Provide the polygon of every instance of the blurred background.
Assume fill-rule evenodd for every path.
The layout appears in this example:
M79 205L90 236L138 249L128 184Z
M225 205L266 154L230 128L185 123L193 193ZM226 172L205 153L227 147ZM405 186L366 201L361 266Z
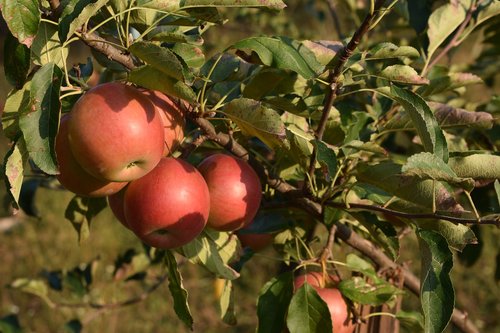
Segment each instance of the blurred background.
M73 194L53 187L49 181L37 186L42 180L32 176L32 183L23 189L26 206L35 217L29 216L21 211L14 215L7 196L4 182L0 185L0 316L4 323L17 321L24 332L78 332L82 323L84 332L130 333L149 332L190 332L173 312L172 302L167 283L155 284L164 274L158 266L145 277L140 273L144 260L142 246L133 235L116 221L108 209L100 213L92 223L89 238L79 245L76 231L64 217L64 211ZM250 9L222 11L230 19L227 24L209 30L204 36L206 50L210 55L220 51L239 39L260 34L283 35L298 39L335 40L350 35L362 17L364 1L341 1L333 3L303 0L287 1L288 8L278 14ZM233 328L220 321L217 297L220 293L220 283L209 273L195 265L185 264L181 266L185 287L188 291L190 305L195 322L194 332L254 332L257 323L256 302L260 288L279 271L280 266L272 247L255 256L242 270L241 277L235 283L235 299L238 322ZM482 332L500 332L500 289L494 275L498 260L497 245L500 234L493 226L483 226L480 233L481 243L473 251L470 246L466 249L472 256L481 255L476 261L465 255L455 261L452 275L457 297L457 306L465 311ZM46 279L53 282L55 289L61 284L81 295L79 299L73 292L56 303L7 287L19 278ZM497 63L488 79L488 85L469 86L464 98L478 106L500 92L500 72ZM464 68L471 68L482 53L475 45L483 36L480 31L471 36L451 55L450 62ZM407 35L410 44L415 32L402 29L384 29L385 25L393 28L400 16L392 13L376 30L384 32L370 36L375 41L390 39L393 34ZM411 235L402 241L400 262L404 262L418 270L419 260L416 240ZM88 49L75 42L71 49L69 66L87 61ZM6 82L2 66L0 70L0 110L11 88ZM335 244L334 259L341 261L351 250L340 244ZM0 64L3 64L3 41L7 32L3 20L0 24ZM404 308L418 310L419 302L413 295L405 298ZM3 157L9 148L8 140L0 132L0 152ZM96 304L89 304L88 290L99 295ZM347 14L354 10L360 12L358 21ZM131 305L114 306L128 299ZM35 293L44 291L32 286ZM150 286L155 290L145 292ZM480 201L480 193L475 197Z

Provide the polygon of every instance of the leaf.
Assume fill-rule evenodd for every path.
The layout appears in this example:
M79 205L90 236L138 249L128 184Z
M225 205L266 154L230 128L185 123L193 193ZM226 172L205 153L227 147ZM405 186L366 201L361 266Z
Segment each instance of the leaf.
M284 8L287 6L280 0L268 0L264 1L256 0L243 0L239 1L227 0L185 0L181 2L184 7L264 7L272 9L279 10Z
M471 112L464 109L458 108L445 104L433 102L429 102L429 107L434 111L434 115L441 128L447 128L463 127L481 129L492 129L494 122L494 118L489 112Z
M448 3L440 7L433 12L429 18L427 36L428 34L429 42L427 56L430 59L439 46L455 31L464 20L466 15L466 9L461 5Z
M190 67L195 68L199 68L204 65L205 60L205 56L202 50L198 47L193 45L181 43L176 43L172 50Z
M376 60L396 58L402 57L415 58L421 57L418 50L410 46L398 46L392 43L388 42L384 42L378 44L373 47L368 51L368 55L365 60Z
M377 279L374 281L366 281L364 277L356 276L341 281L338 286L339 289L344 296L356 303L377 306L387 303L397 295L402 293L402 291L383 279Z
M55 143L55 138L58 130L61 104L59 98L60 90L63 74L60 68L53 63L48 63L40 68L33 77L30 92L30 100L27 112L23 113L19 120L19 125L24 137L29 154L37 166L43 171L48 174L54 175L58 173L58 170L54 147Z
M8 27L12 34L14 36L18 39L20 43L30 47L38 29L38 25L41 18L41 13L39 9L39 4L37 0L0 0L0 10Z
M443 220L425 219L420 219L416 221L415 220L415 224L422 229L435 231L445 238L449 246L454 249L458 251L462 251L466 245L471 244L477 244L478 240L475 235L473 231L467 226L462 224L455 224L451 222Z
M174 301L174 310L179 318L193 331L193 323L194 323L188 303L188 294L183 285L182 281L182 277L178 269L177 263L175 258L172 252L167 250L164 258L166 266L168 270L169 289Z
M455 297L453 286L449 274L453 265L453 257L446 241L441 235L433 231L423 230L417 230L422 258L421 269L421 304L424 316L424 328L426 333L438 333L443 332L450 320L454 309Z
M406 331L414 333L423 333L424 331L423 322L423 318L420 312L408 312L400 310L396 313L396 317L400 323L402 327L406 329Z
M80 243L87 239L90 233L90 225L94 217L100 212L107 207L107 203L106 198L91 198L78 196L74 196L67 206L65 213L65 218L69 220L78 234L78 239Z
M424 152L412 155L402 167L402 173L415 176L421 179L431 179L439 181L444 181L448 183L460 186L470 192L474 187L474 180L470 178L462 178L457 176L453 169L433 154Z
M250 50L256 53L263 64L275 68L291 70L299 74L307 79L311 79L319 75L323 70L323 66L317 61L315 56L309 49L302 47L302 43L283 37L253 37L236 42L232 47L238 50Z
M314 144L316 148L317 152L316 159L322 166L326 167L331 182L331 177L335 177L337 170L337 159L335 151L327 145L322 141L314 140Z
M64 327L64 331L68 333L81 333L83 329L83 326L79 319L73 319L65 323Z
M414 68L406 65L391 65L393 66L388 66L381 71L378 75L392 82L415 85L425 85L429 83L429 80L419 75Z
M19 206L19 200L24 178L24 166L28 159L28 154L26 148L22 139L19 139L6 154L4 160L4 166L5 184L9 194L14 204L17 209Z
M192 88L183 82L166 75L149 65L145 65L131 71L129 77L129 81L151 90L158 90L170 96L174 96L185 100L189 102L196 102L196 96Z
M391 94L396 101L401 104L408 113L423 144L425 150L434 154L445 162L448 162L448 152L446 139L433 114L426 102L418 95L408 90L404 90L395 86L391 86Z
M482 79L478 76L470 73L460 73L460 72L441 74L439 68L433 69L438 73L433 76L433 71L429 74L430 82L426 87L419 88L419 93L423 96L427 96L436 95L448 91L452 91L459 88L464 87L469 85L480 84L484 83Z
M5 77L10 84L17 88L21 88L25 82L27 77L30 66L30 53L29 49L26 45L22 44L13 36L9 33L7 33L4 43L3 66L5 73Z
M287 322L287 326L290 332L291 333L322 332L333 332L331 315L327 305L323 299L318 294L314 288L307 283L304 283L295 293L292 298L288 309Z
M301 43L313 52L317 60L321 65L325 66L329 64L333 60L335 56L343 47L343 42L322 40L323 41L309 41L307 40Z
M235 257L238 246L238 242L235 236L230 236L226 233L218 232L205 229L196 239L180 248L180 253L193 263L202 265L217 276L230 280L235 279L239 277L239 273L237 272L228 265L229 261Z
M0 332L5 333L21 333L23 332L20 325L17 315L13 314L0 318Z
M43 300L50 306L52 307L53 305L52 301L48 298L48 288L44 281L38 279L18 278L12 282L8 287L19 290L23 292L31 294L39 297Z
M14 90L10 92L6 99L2 116L2 124L4 135L13 141L21 134L19 127L19 118L21 114L29 110L30 98L30 93L31 81L27 81L23 87L18 90Z
M421 0L419 1L409 1L407 2L410 25L415 29L415 31L419 34L423 32L427 28L428 20L432 12L431 12L433 0Z
M221 297L220 298L219 303L221 315L221 319L228 325L237 325L237 320L235 315L234 304L234 293L232 281L228 280L224 280L224 285Z
M288 308L293 295L293 272L287 272L275 277L274 277L263 286L259 295L257 303L257 308L258 322L257 333L271 333L282 332L285 325L285 321Z
M58 30L56 26L47 22L41 22L39 28L38 32L33 42L31 49L31 58L34 64L41 66L46 64L53 63L59 67L64 68L68 54L68 47L64 47L60 41L58 35Z
M64 43L69 38L83 25L103 7L107 4L108 0L67 0L60 18L59 21L59 40Z
M500 206L500 183L498 179L496 179L494 183L494 187L498 203Z
M450 158L448 164L459 177L478 179L500 179L500 156L496 155L482 154L474 154L466 156L459 156Z
M173 78L179 81L184 81L183 68L182 64L173 52L166 47L162 47L151 42L137 41L129 47L129 51L152 67Z
M267 145L272 148L279 146L287 146L285 126L279 114L274 110L265 106L260 102L255 100L244 98L240 98L234 100L227 104L223 113L236 123L245 135L257 137Z

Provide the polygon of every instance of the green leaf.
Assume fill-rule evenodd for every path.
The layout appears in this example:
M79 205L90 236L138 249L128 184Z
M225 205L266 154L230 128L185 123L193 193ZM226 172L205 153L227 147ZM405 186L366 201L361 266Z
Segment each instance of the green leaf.
M415 224L422 229L435 231L445 238L449 246L454 249L460 251L468 244L477 244L477 239L474 233L468 226L461 224L455 224L451 222L443 220L427 219L420 219L415 221Z
M220 308L221 318L226 324L231 325L237 325L237 320L235 315L234 302L234 296L233 285L231 280L224 280L224 285L221 297L219 303Z
M18 200L19 202L19 197L24 178L24 166L28 159L28 153L21 137L12 147L5 156L4 161L4 166L5 184L9 194L15 206L19 207Z
M470 192L474 187L474 180L470 178L464 178L458 177L451 167L433 154L424 152L413 155L410 157L402 168L402 172L407 175L415 176L421 179L431 179L439 181L444 181L448 183L460 186Z
M131 71L129 77L129 81L151 90L158 90L168 95L180 98L190 102L196 102L196 95L190 86L189 86L183 82L166 75L158 70L149 65L145 65Z
M414 85L424 85L429 84L429 80L419 75L414 68L406 65L391 65L393 66L388 66L381 71L378 75L392 82Z
M5 333L21 333L23 332L20 325L17 315L13 314L0 318L0 332Z
M292 298L288 309L287 324L290 333L294 333L333 332L331 316L327 305L323 299L318 294L314 288L307 283L304 283L295 293Z
M48 296L48 288L46 284L43 280L36 279L22 278L18 278L12 282L8 287L19 290L23 292L31 294L39 297L46 302L49 306L53 306L52 302Z
M185 0L180 2L183 7L264 7L279 10L284 8L287 6L280 0L271 0L267 1L253 0L243 0L239 1L229 0Z
M274 110L265 106L260 102L255 100L244 98L240 98L234 100L227 104L224 110L224 114L228 116L231 120L235 122L245 135L257 137L267 145L272 148L279 146L289 146L286 137L286 133L285 126L279 114Z
M41 15L39 8L39 2L36 0L0 0L0 10L13 36L14 36L18 39L20 43L30 47L38 30L38 25L40 21Z
M175 53L182 58L182 60L190 67L195 68L199 68L204 65L205 60L205 56L202 50L198 47L194 45L186 44L182 43L178 43L174 45L173 50L174 54Z
M498 203L500 206L500 183L498 179L496 179L494 183L494 187Z
M19 126L19 118L22 113L29 111L30 97L30 91L31 81L27 81L22 88L18 90L14 90L10 92L6 99L2 116L2 124L4 135L13 141L21 134Z
M336 41L309 41L307 40L301 43L313 52L317 60L321 65L325 66L329 64L334 58L337 53L343 48L343 43Z
M474 154L461 157L459 156L450 158L448 164L459 177L478 179L500 179L500 156L496 155L482 154Z
M327 169L330 179L336 175L337 169L337 159L336 154L332 147L330 147L322 141L314 140L314 144L316 148L317 152L316 158L319 163Z
M83 326L81 322L77 319L73 319L65 323L64 327L64 331L68 333L81 333L83 329Z
M59 40L64 43L69 38L83 25L103 7L107 4L108 0L67 0L59 21Z
M427 34L429 39L429 43L427 51L428 58L430 59L439 46L455 31L464 20L466 15L466 9L461 4L455 3L456 4L449 3L440 7L433 12L429 18Z
M106 198L90 198L78 196L74 196L67 206L65 213L65 218L70 221L72 225L77 232L79 242L81 243L89 237L90 231L90 225L94 217L100 212L107 207L107 203Z
M441 74L439 68L435 69L438 73L434 77L432 71L430 75L429 73L430 80L429 84L418 91L423 97L440 94L447 91L452 91L456 89L470 85L479 84L484 83L482 79L478 76L470 73L458 73L460 72Z
M364 277L356 276L341 281L338 286L339 289L344 296L357 303L376 306L384 304L392 300L397 295L403 292L388 282L380 278L373 281L367 281Z
M19 125L24 137L28 151L35 164L43 171L52 175L57 174L58 170L54 147L55 143L55 138L58 130L61 104L59 98L60 91L63 75L62 70L53 63L48 63L40 68L33 77L31 87L29 108L26 112L22 114L19 120Z
M148 34L148 36L151 41L155 41L173 43L188 43L194 45L203 45L203 38L198 34L191 35L186 34L178 27L165 25L156 27L153 31Z
M202 265L217 276L230 280L236 279L240 274L233 269L227 264L233 259L234 259L238 248L238 242L235 236L231 236L227 233L218 232L206 229L196 239L180 248L180 253L193 263Z
M141 41L137 41L128 48L130 52L145 62L153 68L179 81L184 81L183 71L183 67L181 63L174 53L169 49L150 42Z
M10 84L17 88L21 88L25 82L27 77L30 66L30 53L29 48L25 45L20 43L15 37L8 33L5 39L4 46L4 59L3 68L5 72L5 77Z
M400 310L396 313L396 317L400 323L402 327L406 329L406 331L414 333L423 333L424 331L423 323L424 321L422 314L419 312L408 312Z
M64 68L68 54L68 47L63 47L63 46L59 39L57 26L46 22L41 22L39 28L38 33L33 42L31 49L31 59L35 65L42 66L46 64L53 63L59 67Z
M418 50L410 46L398 46L392 43L388 42L380 43L373 47L368 51L368 55L365 60L376 60L396 58L402 57L417 58L421 56Z
M448 151L446 139L433 114L426 102L419 96L411 91L402 89L395 86L391 86L391 93L394 99L403 106L403 107L408 113L421 140L425 150L434 154L446 162L448 161Z
M450 320L454 309L455 301L455 296L453 286L449 274L453 265L453 257L446 241L441 235L433 231L423 230L417 230L422 258L421 269L421 304L424 316L424 329L426 333L438 333L443 332Z
M317 76L322 72L324 67L317 61L315 55L307 48L303 47L301 43L284 37L252 37L236 42L232 47L238 50L250 50L258 55L259 59L264 65L281 69L287 69L295 72L307 79L311 79Z
M174 301L174 310L179 318L193 331L193 319L189 308L188 301L188 294L182 283L182 277L178 269L177 263L175 258L172 252L167 250L164 258L166 266L168 270L169 285L169 289Z
M270 333L281 332L285 325L286 313L293 295L293 272L287 272L275 277L274 277L263 286L259 295L257 303L257 308L258 322L257 333Z

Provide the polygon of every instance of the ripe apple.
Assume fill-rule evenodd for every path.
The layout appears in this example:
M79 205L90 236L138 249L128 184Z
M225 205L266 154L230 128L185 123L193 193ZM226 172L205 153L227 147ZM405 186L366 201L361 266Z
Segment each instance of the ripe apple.
M261 251L272 244L274 239L274 235L267 233L250 233L244 232L244 229L241 229L236 232L236 234L242 246L251 248L255 252Z
M262 196L260 180L255 172L249 164L242 160L228 155L218 153L210 156L205 159L198 165L198 169L206 180L210 194L210 213L208 222L208 226L216 230L223 231L233 231L241 228L250 223L255 216L259 208Z
M144 176L130 183L126 189L124 196L124 213L126 224L142 241L154 247L167 249L181 246L188 243L201 233L205 226L209 215L210 203L209 190L203 178L196 168L184 161L168 157L161 159L158 165L150 172Z
M355 326L349 319L348 307L341 293L337 288L329 286L328 287L324 287L323 277L321 273L317 272L309 272L295 278L294 283L295 291L306 282L312 286L327 305L331 316L333 329L333 333L350 333L354 332ZM337 281L337 277L331 277L332 281Z
M69 121L69 140L71 149L78 162L87 172L100 179L112 181L130 181L138 178L146 174L156 166L162 156L163 151L164 133L161 117L150 100L136 89L124 84L115 82L98 85L87 92L76 102L71 112L72 116Z
M127 188L125 188L120 191L116 193L109 196L108 197L108 202L109 206L117 220L121 223L126 227L129 228L129 227L126 221L124 209L124 197L126 189Z
M144 90L142 92L147 96L148 96L155 106L161 117L164 128L164 150L163 155L166 156L170 155L177 148L184 138L184 134L183 130L185 123L183 112L179 106L168 96L158 91Z
M59 131L56 137L55 146L56 155L59 167L59 173L56 177L63 187L70 191L82 196L99 197L110 195L119 191L128 184L125 182L111 182L98 179L87 173L77 162L70 148L68 137L68 127L70 114L66 114L61 118Z

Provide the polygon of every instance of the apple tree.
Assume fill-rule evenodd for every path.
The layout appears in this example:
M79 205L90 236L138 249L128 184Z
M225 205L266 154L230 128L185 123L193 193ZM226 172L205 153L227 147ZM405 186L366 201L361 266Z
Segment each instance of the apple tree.
M498 83L500 1L490 0L420 1L399 0L333 1L308 4L321 8L318 25L335 26L333 36L320 39L279 15L301 8L300 4L278 0L0 0L0 10L8 28L4 49L4 73L11 87L2 114L2 127L11 144L3 164L4 178L13 208L30 214L19 198L34 175L54 187L76 193L64 213L82 241L92 236L91 220L109 205L120 222L144 242L143 251L120 258L126 261L142 260L135 273L161 268L165 275L153 285L143 287L150 293L167 280L176 315L191 329L196 321L179 266L200 265L220 280L220 317L227 324L236 325L234 281L261 249L272 243L281 272L264 285L257 300L257 332L440 332L451 326L462 332L480 332L472 319L455 305L455 293L450 275L454 257L478 241L488 225L500 226L500 147ZM9 287L39 296L49 304L64 303L63 296L48 291L57 281L75 277L91 293L92 268L88 266L41 279L18 278ZM400 240L410 235L418 238L420 268L417 273L401 262ZM233 28L232 22L263 29L227 40L223 33ZM410 293L420 297L420 311L406 311L402 303ZM70 55L75 49L89 53L87 62L72 64ZM465 60L459 58L465 44L469 49ZM115 304L123 307L143 298Z

